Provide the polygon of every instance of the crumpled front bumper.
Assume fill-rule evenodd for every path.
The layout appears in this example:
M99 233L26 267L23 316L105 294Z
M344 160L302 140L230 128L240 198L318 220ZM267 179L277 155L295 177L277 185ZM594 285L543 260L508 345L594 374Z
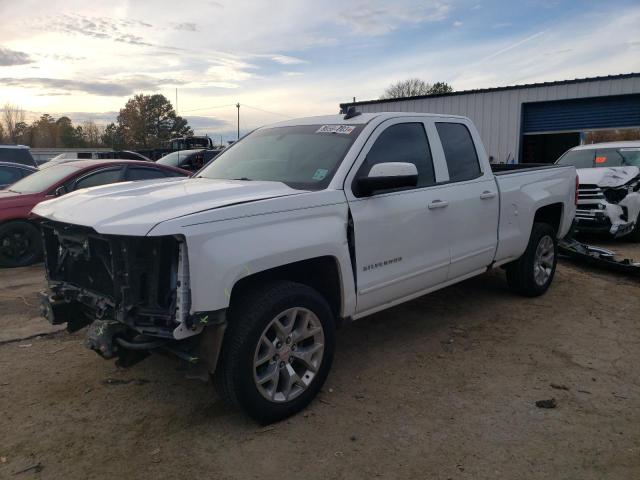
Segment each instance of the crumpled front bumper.
M579 204L576 210L575 223L575 227L578 232L587 233L598 233L609 234L615 237L620 237L628 234L632 232L635 226L635 220L628 220L628 210L623 206L610 203L602 200L601 202L589 204Z

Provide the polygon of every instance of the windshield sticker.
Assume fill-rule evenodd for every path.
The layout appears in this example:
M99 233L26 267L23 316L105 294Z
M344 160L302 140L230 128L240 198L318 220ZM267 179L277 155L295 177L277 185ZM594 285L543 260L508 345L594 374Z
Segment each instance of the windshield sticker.
M355 128L355 126L345 125L324 125L318 129L315 133L329 133L346 134L350 134Z
M312 178L314 180L319 181L323 180L326 176L328 172L328 170L326 169L317 169L314 174Z

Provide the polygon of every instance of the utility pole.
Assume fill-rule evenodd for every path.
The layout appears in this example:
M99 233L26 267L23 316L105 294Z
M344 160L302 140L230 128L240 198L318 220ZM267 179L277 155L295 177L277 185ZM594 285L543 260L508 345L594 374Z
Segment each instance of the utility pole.
M237 111L237 138L239 141L240 131L240 106L239 101L236 105Z
M178 113L178 90L176 87L175 92L175 109L177 115Z

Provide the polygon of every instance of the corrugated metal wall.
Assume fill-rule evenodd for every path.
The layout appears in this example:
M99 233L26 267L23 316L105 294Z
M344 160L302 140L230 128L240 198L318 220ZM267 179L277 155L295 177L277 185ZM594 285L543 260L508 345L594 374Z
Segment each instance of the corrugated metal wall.
M357 109L362 112L391 112L395 111L410 112L453 114L467 116L475 123L480 132L489 156L494 157L495 162L504 162L509 156L519 158L522 107L524 103L640 93L640 75L623 78L616 78L543 86L536 86L503 90L426 98L382 102L378 103L357 103Z

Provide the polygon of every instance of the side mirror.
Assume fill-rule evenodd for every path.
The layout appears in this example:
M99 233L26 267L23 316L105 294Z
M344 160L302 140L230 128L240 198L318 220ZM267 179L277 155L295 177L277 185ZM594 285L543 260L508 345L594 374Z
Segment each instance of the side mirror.
M67 192L68 194L67 188L63 185L64 186L60 186L54 190L54 196L58 197L66 194Z
M375 191L417 186L418 178L418 174L416 166L412 163L400 162L387 162L383 163L379 163L373 166L366 177L358 178L356 183L359 196L370 196Z

